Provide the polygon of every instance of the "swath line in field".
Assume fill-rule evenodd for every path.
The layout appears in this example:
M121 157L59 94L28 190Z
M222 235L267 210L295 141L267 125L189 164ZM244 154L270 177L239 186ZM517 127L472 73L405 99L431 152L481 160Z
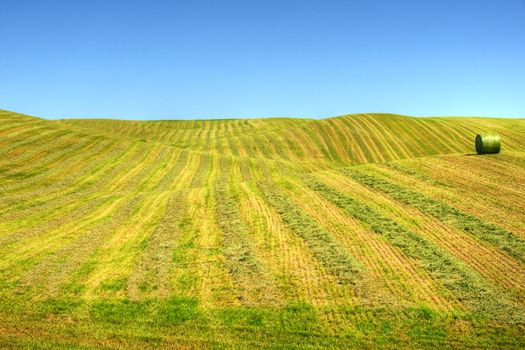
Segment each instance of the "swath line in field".
M223 234L217 224L215 198L212 187L203 187L190 189L185 204L187 214L181 223L182 235L173 253L173 257L176 267L172 276L173 286L173 295L177 296L198 298L204 307L209 308L237 306L241 305L237 297L239 293L236 282L226 267L226 260L222 252L223 246ZM214 163L211 177L215 176L218 165Z
M461 229L473 235L494 245L520 261L525 262L525 242L509 232L494 225L489 224L474 216L463 212L447 204L415 192L386 180L368 175L360 171L345 169L343 172L354 179L372 188L379 190L404 203L415 207L438 218L444 222L449 222Z
M304 209L306 213L332 232L345 248L365 266L367 274L365 283L359 289L366 289L366 299L361 301L362 303L394 307L401 305L416 305L422 302L439 309L449 310L456 306L448 300L441 297L439 289L442 288L416 261L406 256L397 248L384 239L360 224L360 222L317 192L305 186L301 186L294 190L294 200Z
M223 252L226 258L226 266L229 272L238 284L241 293L239 296L241 303L249 305L262 303L267 304L275 304L279 298L275 298L274 288L269 287L273 284L265 273L264 268L259 260L254 254L254 250L248 233L240 214L236 197L237 195L233 188L226 183L220 182L215 187L215 194L216 216L217 223L224 236L224 243Z
M108 219L108 214L120 206L124 198L116 198L108 197L99 205L97 209L91 212L85 217L78 221L68 222L53 229L54 230L43 231L38 237L23 237L23 240L17 241L17 246L8 246L9 252L4 255L0 265L0 273L3 274L7 271L11 275L19 275L32 267L40 261L44 257L58 250L66 243L72 240L78 232L93 226Z
M307 244L290 230L282 220L279 214L263 200L255 183L244 183L240 185L241 195L241 213L259 249L259 253L284 297L288 302L301 301L306 301L315 305L325 305L335 301L348 302L352 296L341 293L341 288L333 288L338 285L336 278L326 271L309 250Z
M19 197L14 207L11 207L9 212L13 215L20 213L24 214L23 219L18 218L16 224L11 226L11 229L20 228L28 229L32 227L37 227L40 221L45 220L52 221L60 216L66 216L70 213L75 211L85 203L101 196L99 192L104 192L104 188L103 184L114 179L117 172L123 164L128 164L128 162L116 162L115 159L119 159L125 155L129 156L128 152L135 149L129 147L126 151L116 158L110 158L94 168L88 167L84 173L78 173L79 177L74 182L75 186L67 186L67 192L64 192L64 186L60 186L50 193L35 193L36 199L29 195L26 201ZM104 173L106 176L100 177L95 181L94 176L98 173L102 176L102 170L108 171L111 168L106 168L107 163L112 165L113 171ZM2 215L7 218L12 217L6 213L2 212ZM31 193L28 189L21 188L27 191L22 193ZM45 212L37 209L46 208ZM92 191L95 186L98 191ZM36 215L29 215L32 211ZM127 158L122 158L122 160L130 160Z
M472 236L455 227L444 224L431 215L427 215L419 210L399 202L386 195L372 189L344 175L334 172L317 173L316 177L329 186L342 193L357 198L385 216L403 225L409 230L443 248L461 261L467 264L482 276L505 289L505 294L512 294L516 292L523 294L523 288L525 265L495 247ZM413 180L410 184L416 184ZM373 165L374 169L378 165Z
M133 273L129 278L127 282L127 295L132 299L143 299L147 297L154 296L165 298L169 296L171 292L171 271L175 264L172 256L178 239L181 234L179 226L179 222L184 215L185 209L184 205L185 193L180 191L172 194L168 202L162 218L148 240L147 246L139 257Z
M83 296L89 299L107 295L124 295L125 282L131 274L134 264L142 253L150 236L154 231L167 204L169 193L144 196L141 203L125 222L117 222L117 227L92 256L90 261L94 262L93 268L82 282L85 289Z
M97 248L103 244L105 240L115 228L118 222L125 221L138 202L138 198L128 199L121 198L116 201L124 204L117 207L106 210L102 218L92 226L85 226L76 231L71 231L69 235L69 241L63 243L59 249L46 256L35 266L24 274L21 279L21 285L28 289L33 289L44 295L48 298L53 298L58 296L60 292L64 292L70 295L76 295L81 291L74 289L80 285L71 282L71 278L75 273ZM82 217L77 220L71 220L71 222L82 222Z
M390 163L373 168L393 181L409 187L414 191L442 201L461 210L472 214L483 220L501 227L510 232L518 234L521 238L525 240L525 197L520 189L525 186L525 172L520 168L499 161L494 164L489 159L477 160L475 165L464 160L471 157L436 157L436 158L420 160L406 164ZM495 176L499 177L497 182L490 180ZM473 166L477 167L468 171L464 170Z
M339 245L335 242L332 236L318 225L295 204L279 191L275 183L259 182L259 188L266 201L279 212L283 220L293 232L300 236L307 244L316 258L322 263L325 268L336 276L341 283L355 285L359 280L362 267L359 263L349 256L347 252Z
M347 211L351 215L370 227L370 229L386 238L410 257L420 261L430 274L439 281L471 308L500 315L505 314L505 317L513 316L519 318L523 316L520 309L513 303L509 304L479 277L466 266L452 257L438 246L415 234L396 222L384 216L366 204L339 192L314 179L305 179L305 183L311 188L320 193L333 203Z

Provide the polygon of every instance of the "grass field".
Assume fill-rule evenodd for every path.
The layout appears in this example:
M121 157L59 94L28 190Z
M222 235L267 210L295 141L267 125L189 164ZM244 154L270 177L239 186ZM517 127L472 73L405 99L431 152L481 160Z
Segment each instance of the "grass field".
M189 121L46 120L0 110L0 348L30 349L269 348L525 348L525 119L423 118L376 114L344 116L322 120L296 119L265 119ZM503 141L502 154L474 156L474 135L485 130L499 133Z

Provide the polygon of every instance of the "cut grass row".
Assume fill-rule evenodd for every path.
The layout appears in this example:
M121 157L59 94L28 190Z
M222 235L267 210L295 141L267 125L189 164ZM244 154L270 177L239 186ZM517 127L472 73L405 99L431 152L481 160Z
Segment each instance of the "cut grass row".
M406 161L374 166L370 168L374 173L428 196L433 197L451 205L462 211L472 214L487 222L494 224L525 239L525 204L521 196L520 189L524 186L525 170L518 165L506 161L512 154L499 154L495 157L457 157L445 156Z
M331 118L319 121L294 119L258 120L247 123L239 120L227 121L202 121L192 126L190 122L128 122L104 120L100 121L63 121L61 125L81 126L83 130L116 130L112 136L123 136L136 139L144 139L150 142L168 144L178 148L217 153L228 156L259 157L297 162L312 161L340 164L347 164L388 161L398 159L447 153L472 153L472 138L479 132L487 130L487 121L482 119L444 120L436 118L412 118L394 115L365 114ZM524 121L502 120L497 124L489 124L506 139L505 146L507 150L525 149L523 142L524 132L514 126ZM195 125L200 125L206 132L199 132Z
M397 201L386 194L372 189L338 172L331 171L314 174L316 178L340 192L364 202L386 217L397 222L416 234L421 236L448 251L457 259L465 263L489 281L512 293L511 290L523 295L523 289L525 265L487 242L481 241L452 225L448 225L431 216L424 213L417 209ZM411 284L415 286L423 286L423 282L414 280ZM442 293L426 292L430 295L440 295ZM414 265L407 262L402 266L409 266ZM376 164L370 167L377 170ZM441 299L438 305L445 299ZM414 181L408 183L414 184Z
M336 276L340 283L353 285L357 284L362 267L360 263L353 258L336 242L332 236L321 227L280 191L275 183L261 182L259 188L264 198L281 216L283 220L293 232L301 237L306 243L316 258L322 263L325 268Z
M305 178L305 182L309 187L325 196L331 202L344 209L347 213L369 226L372 231L386 238L408 256L419 261L432 276L441 283L461 301L467 304L469 308L493 313L503 313L506 317L512 312L516 313L515 305L510 303L495 292L493 286L487 284L483 279L464 264L453 257L446 251L412 232L393 220L382 215L371 207L360 201L339 192L312 178ZM513 317L519 317L519 312Z
M465 213L445 203L416 192L387 180L374 176L369 175L361 171L354 169L345 169L344 172L354 179L370 187L387 194L397 200L401 202L414 207L437 218L442 222L449 223L482 240L490 243L501 249L511 256L525 263L525 241L510 232L491 224L487 223L471 214Z
M315 220L333 235L347 251L365 266L366 274L363 274L363 282L359 287L362 298L357 302L372 305L389 305L396 307L403 305L417 305L424 303L436 309L443 310L453 309L455 302L443 297L439 290L441 286L414 260L406 256L396 247L390 244L387 240L371 231L368 227L325 198L321 194L298 182L294 184L294 190L286 192L311 218Z

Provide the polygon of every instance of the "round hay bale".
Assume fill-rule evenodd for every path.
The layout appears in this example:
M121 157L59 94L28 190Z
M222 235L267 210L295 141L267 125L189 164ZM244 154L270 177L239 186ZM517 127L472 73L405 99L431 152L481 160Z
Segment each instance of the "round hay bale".
M501 139L499 135L495 134L478 134L475 140L475 144L476 150L478 154L495 154L500 152L501 148Z

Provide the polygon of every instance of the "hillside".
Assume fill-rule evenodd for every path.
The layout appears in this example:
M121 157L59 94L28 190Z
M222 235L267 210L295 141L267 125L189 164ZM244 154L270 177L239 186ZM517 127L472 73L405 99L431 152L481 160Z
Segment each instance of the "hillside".
M468 348L524 348L525 344L525 119L447 118L419 118L381 114L350 115L320 120L279 118L197 121L46 120L0 110L0 348L272 348L427 347ZM481 131L496 131L503 138L503 152L496 155L474 156L474 136Z

